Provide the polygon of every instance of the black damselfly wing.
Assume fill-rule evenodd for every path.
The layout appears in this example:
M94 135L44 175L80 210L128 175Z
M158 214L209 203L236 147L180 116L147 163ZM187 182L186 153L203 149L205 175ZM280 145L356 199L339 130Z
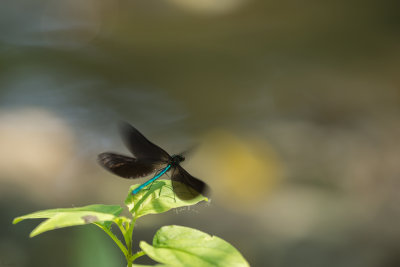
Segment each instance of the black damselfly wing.
M149 175L157 169L156 164L151 162L118 154L114 153L106 152L107 153L102 153L98 155L98 161L100 165L109 171L121 177L130 179L135 178L145 177L145 176Z
M135 128L127 123L120 123L120 129L123 140L125 144L134 156L135 157L131 157L109 152L103 153L98 156L98 160L99 164L109 171L121 177L130 179L139 178L146 176L157 170L167 163L170 157L168 153L161 148L151 142L146 138Z
M172 173L171 178L174 191L179 198L183 200L187 200L195 198L200 194L205 194L208 188L206 184L198 179L192 176L177 163L173 163L173 158L164 150L151 142L145 137L134 127L127 123L121 123L120 128L124 143L134 156L135 157L131 157L109 152L99 154L98 158L99 164L109 171L121 177L131 179L143 177L148 175L163 167L165 167L169 164L172 164Z
M144 159L167 163L171 157L166 151L151 142L145 137L134 127L127 123L120 123L120 129L123 140L125 144L130 151L136 158L140 159Z
M196 197L200 194L205 195L209 191L208 187L205 183L189 174L186 170L179 165L176 165L172 171L171 179L172 181L173 190L178 197L183 200L188 200L192 199Z

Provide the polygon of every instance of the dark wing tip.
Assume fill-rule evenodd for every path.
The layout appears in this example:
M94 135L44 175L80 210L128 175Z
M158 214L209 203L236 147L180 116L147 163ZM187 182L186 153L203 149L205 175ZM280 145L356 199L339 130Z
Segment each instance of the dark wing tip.
M111 153L107 152L106 152L99 154L97 157L97 161L101 166L106 167L108 162L111 160Z
M155 170L155 165L151 162L146 162L138 160L134 158L118 154L107 152L98 155L98 161L101 166L112 173L124 178L128 178L129 179L134 178L138 178L143 177L150 174Z
M200 190L202 191L199 193L206 197L209 198L211 194L211 190L209 186L205 183L201 181L202 182L202 186Z
M198 187L194 189L202 195L208 198L209 198L210 194L211 193L210 188L206 183L202 181L197 179L199 181L196 181L198 185L196 186Z
M174 189L174 191L179 198L183 200L189 200L194 198L201 194L202 195L208 198L210 190L206 183L196 178L191 175L185 170L180 166L178 166L173 176L171 177Z
M108 170L114 173L115 169L124 165L125 164L132 162L133 159L120 155L113 153L107 152L105 152L98 155L97 160L100 165L107 170Z

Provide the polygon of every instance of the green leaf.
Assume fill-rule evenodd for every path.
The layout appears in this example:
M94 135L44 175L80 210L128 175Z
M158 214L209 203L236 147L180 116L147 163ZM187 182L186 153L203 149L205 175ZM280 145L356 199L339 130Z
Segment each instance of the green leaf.
M13 220L13 224L19 223L20 221L28 219L50 218L54 216L59 213L64 212L87 211L99 212L104 213L112 214L116 216L120 214L123 210L121 206L116 205L112 205L92 204L94 205L83 206L85 207L65 208L49 209L32 213L22 216L18 217Z
M211 236L198 230L186 227L178 226L165 226L160 229L154 237L152 246L143 241L139 244L141 248L149 257L158 262L174 266L186 266L207 267L220 266L243 267L249 267L248 263L243 257L232 245L222 239L215 236Z
M133 264L133 267L174 267L171 265L158 264L156 265L147 265Z
M150 187L150 189L145 188L134 195L131 192L140 185L138 184L131 186L129 190L129 194L125 201L125 203L135 218L138 218L148 214L153 214L162 213L174 208L193 205L203 200L208 201L208 199L201 195L193 199L189 200L182 200L178 198L175 194L172 189L171 180L156 180Z
M107 222L111 221L116 218L116 216L120 214L122 210L121 206L111 205L90 205L83 207L73 208L53 209L35 212L30 214L18 217L13 220L14 225L15 224L23 220L30 219L46 218L47 219L40 224L31 232L30 237L32 237L44 232L64 227L87 224L97 222Z

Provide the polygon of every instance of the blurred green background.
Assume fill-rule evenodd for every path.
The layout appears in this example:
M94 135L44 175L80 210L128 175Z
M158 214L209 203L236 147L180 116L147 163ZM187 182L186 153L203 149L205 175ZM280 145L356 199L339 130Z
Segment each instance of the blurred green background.
M106 151L126 153L115 126L120 119L133 124L150 139L172 153L177 153L195 144L201 144L184 165L189 172L207 182L212 188L212 202L188 209L142 218L137 224L135 239L150 242L157 229L168 224L189 226L223 238L234 245L253 266L290 267L358 267L400 267L400 141L400 2L391 0L356 1L156 0L5 0L0 3L0 202L0 266L108 266L125 266L124 259L112 241L94 226L62 229L29 239L28 234L39 221L24 222L14 226L10 223L14 217L37 210L59 207L70 207L98 203L122 205L131 181L115 177L97 165L96 154ZM140 263L152 263L146 259L141 259Z

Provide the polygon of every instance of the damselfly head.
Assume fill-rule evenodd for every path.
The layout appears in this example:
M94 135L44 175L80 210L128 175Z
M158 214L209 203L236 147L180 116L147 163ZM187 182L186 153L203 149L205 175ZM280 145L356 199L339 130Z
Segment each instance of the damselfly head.
M179 163L184 161L185 159L185 157L181 155L177 154L178 155L172 155L171 159L171 163L174 165L178 165Z

